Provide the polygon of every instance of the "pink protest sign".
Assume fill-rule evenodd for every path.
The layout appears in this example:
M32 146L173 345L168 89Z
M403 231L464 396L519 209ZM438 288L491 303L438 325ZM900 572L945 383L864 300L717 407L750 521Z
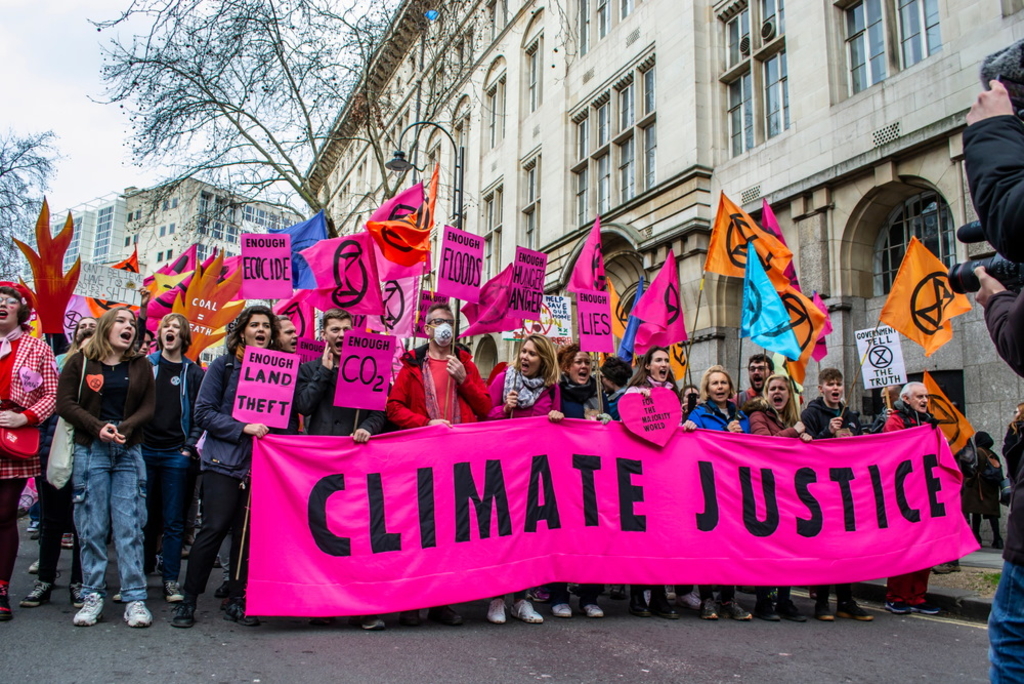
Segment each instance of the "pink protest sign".
M294 354L251 347L247 347L244 355L234 404L232 410L232 417L244 423L259 423L275 428L287 428L291 412L300 359Z
M326 345L323 341L314 340L303 338L298 338L296 342L296 354L300 359L300 363L304 363L313 360L321 359Z
M291 236L286 233L276 235L256 234L241 234L242 285L241 290L241 299L277 299L292 297L291 258Z
M531 320L536 320L541 310L547 260L547 255L543 253L517 246L513 263L512 283L509 292L509 315L514 318L525 318Z
M428 337L425 327L426 322L430 308L435 304L449 304L449 297L436 292L430 292L426 290L421 290L419 300L419 304L414 335L418 337Z
M345 332L341 353L338 363L338 376L334 401L336 406L360 409L384 410L387 400L391 375L391 369L397 337L383 335L351 329Z
M860 437L811 441L720 432L677 432L663 448L636 438L622 424L568 419L556 424L539 417L414 429L375 436L365 445L346 437L271 435L254 443L252 533L247 610L259 615L318 616L376 614L486 598L554 581L639 584L820 585L869 580L927 568L979 549L960 511L961 474L941 432L928 426Z
M681 423L682 412L679 398L668 388L650 388L650 395L646 396L639 392L631 392L622 396L617 405L621 419L626 428L640 437L660 446L664 446L675 434Z
M613 353L615 349L611 324L611 307L610 298L607 292L580 290L577 295L577 313L580 351Z
M445 225L438 271L437 293L474 303L479 301L482 273L484 238Z

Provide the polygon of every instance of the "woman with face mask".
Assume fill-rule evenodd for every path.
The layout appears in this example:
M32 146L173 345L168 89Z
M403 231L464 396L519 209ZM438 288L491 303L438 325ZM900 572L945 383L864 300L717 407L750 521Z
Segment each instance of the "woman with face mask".
M242 423L231 416L246 348L276 349L278 335L277 318L267 306L251 306L242 311L230 325L225 340L226 352L211 363L202 381L194 412L194 421L207 435L201 458L202 478L203 525L191 549L183 591L183 600L176 605L172 626L187 628L194 624L197 597L204 592L222 541L231 531L230 578L228 583L229 599L224 618L246 626L258 626L260 619L245 613L245 593L248 565L248 529L243 533L245 515L250 499L249 484L253 439L260 439L271 431L264 423Z
M143 527L146 521L146 472L141 450L144 426L152 419L155 407L154 381L150 362L136 350L137 321L131 310L120 306L105 313L98 321L96 331L80 352L68 359L60 378L56 410L74 429L73 494L75 524L80 537L84 604L73 619L76 626L91 626L101 619L106 592L107 540L111 531L117 551L121 598L125 604L124 619L130 627L148 627L153 619L145 604L148 589L143 567Z
M558 383L560 375L555 349L550 340L541 335L532 334L523 341L518 358L518 364L509 367L495 377L490 386L492 408L488 417L493 420L546 416L552 422L560 422L564 416L560 410L561 396ZM524 590L513 593L512 617L528 623L537 624L543 623L543 617L535 611ZM486 619L495 624L503 624L506 620L506 606L504 597L497 597L491 600Z
M705 371L701 379L700 386L701 393L698 406L689 413L683 426L685 431L689 432L700 428L708 430L726 431L736 433L749 433L750 429L748 417L729 399L736 394L734 381L722 365L714 365ZM735 586L719 586L720 602L714 599L714 587L710 585L703 585L699 588L702 601L701 618L708 620L718 620L720 613L735 620L750 621L752 616L735 599Z

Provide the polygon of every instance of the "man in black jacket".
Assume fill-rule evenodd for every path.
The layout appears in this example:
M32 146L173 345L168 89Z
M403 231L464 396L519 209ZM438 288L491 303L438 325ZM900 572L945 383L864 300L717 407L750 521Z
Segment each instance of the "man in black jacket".
M809 403L802 413L801 418L807 432L815 439L819 439L858 435L862 433L858 414L845 406L845 390L842 372L835 368L824 368L819 374L818 383L819 397Z

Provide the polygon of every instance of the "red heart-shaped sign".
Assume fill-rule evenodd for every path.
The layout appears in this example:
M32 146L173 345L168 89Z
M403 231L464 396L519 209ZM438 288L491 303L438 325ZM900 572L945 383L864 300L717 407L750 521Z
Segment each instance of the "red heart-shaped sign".
M625 427L638 436L660 446L664 446L676 432L681 423L682 413L680 402L676 395L670 390L665 388L651 388L649 398L640 393L623 394L618 403L620 417Z
M104 383L104 378L102 374L88 374L85 379L89 388L95 392L99 392L102 388Z

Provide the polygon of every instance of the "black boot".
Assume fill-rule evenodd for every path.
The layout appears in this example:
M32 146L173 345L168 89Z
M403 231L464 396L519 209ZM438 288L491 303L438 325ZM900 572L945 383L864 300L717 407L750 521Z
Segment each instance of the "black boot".
M650 608L652 613L657 616L667 619L680 619L680 612L668 601L664 585L654 585L651 590L651 595Z
M635 616L644 617L650 617L652 614L643 593L647 587L643 585L631 585L630 589L629 612Z
M258 617L247 614L245 608L245 599L242 595L230 598L226 608L224 618L226 620L233 621L244 626L260 626L260 621Z
M189 628L193 626L195 621L194 617L196 608L196 597L191 595L185 594L183 600L176 605L173 617L171 623L172 626L182 628Z

